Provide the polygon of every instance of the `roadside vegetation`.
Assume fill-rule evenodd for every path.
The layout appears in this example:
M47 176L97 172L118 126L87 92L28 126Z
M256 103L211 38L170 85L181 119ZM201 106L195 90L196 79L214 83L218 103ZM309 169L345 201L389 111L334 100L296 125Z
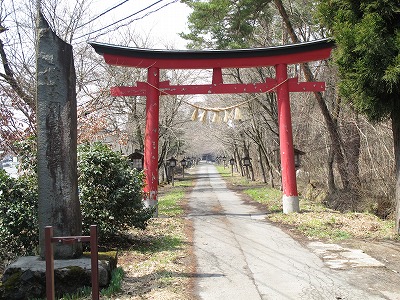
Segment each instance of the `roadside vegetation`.
M88 234L91 223L99 226L100 244L107 244L122 236L132 227L145 229L148 221L153 216L153 210L143 207L142 199L143 179L143 173L130 167L128 159L117 152L112 151L108 146L100 143L83 144L79 147L78 164L78 183L82 214L83 234ZM10 261L21 255L37 255L38 249L38 187L36 171L36 163L29 163L35 160L34 140L27 140L25 156L21 156L23 175L13 179L0 168L0 221L0 244L2 267Z
M109 299L130 299L190 299L191 291L192 266L190 250L191 236L185 215L186 194L191 190L192 180L186 177L184 181L176 180L173 188L170 184L159 188L158 212L159 216L150 220L146 230L134 229L130 230L130 245L124 249L120 249L118 257L118 265L122 267L125 275L121 292Z
M313 187L305 185L303 190L299 191L300 205L301 213L282 214L282 192L277 189L267 187L266 184L249 180L236 173L232 177L231 170L218 165L217 169L227 182L229 187L240 191L252 200L261 204L266 210L270 221L283 226L293 233L301 234L310 239L324 239L332 241L338 241L352 238L367 239L380 239L399 240L399 236L395 234L394 220L390 218L386 219L382 219L367 211L363 212L341 212L328 208L324 202L323 191L317 196L310 191Z
M110 286L100 291L101 300L116 299L123 300L134 299L148 299L161 300L190 299L192 291L191 287L192 267L190 248L190 235L185 219L186 194L190 191L193 181L185 178L185 181L175 181L175 186L168 185L160 187L159 206L159 217L150 219L146 230L132 228L126 238L117 245L118 257L118 267L113 272ZM91 287L86 287L74 294L66 295L58 300L91 300Z

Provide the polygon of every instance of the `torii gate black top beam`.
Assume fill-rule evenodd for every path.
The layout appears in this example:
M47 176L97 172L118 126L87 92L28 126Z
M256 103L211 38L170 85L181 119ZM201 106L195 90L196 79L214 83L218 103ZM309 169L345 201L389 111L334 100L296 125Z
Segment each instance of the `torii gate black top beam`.
M335 45L333 41L329 39L322 39L317 41L274 47L246 49L220 50L160 50L126 47L94 42L89 42L96 52L104 57L106 63L113 65L134 67L139 68L148 68L153 67L161 69L204 69L227 68L247 68L265 66L274 66L278 63L287 64L294 64L325 59L330 56L331 49Z
M167 95L227 93L259 93L276 91L278 98L278 112L283 193L283 213L298 212L299 208L295 170L289 92L308 91L323 91L325 87L324 83L298 83L295 78L288 79L287 65L327 59L330 55L334 42L328 38L315 41L275 47L231 50L157 50L126 47L94 42L90 42L96 52L103 56L107 64L114 65L148 69L147 83L138 82L136 87L115 87L111 89L112 96L146 96L146 122L144 168L146 177L146 203L154 207L157 203L158 175L158 142L159 120L159 95ZM212 85L183 85L172 86L167 82L159 82L159 69L213 69ZM223 84L221 68L243 68L274 66L276 71L276 78L268 79L263 83L239 84Z

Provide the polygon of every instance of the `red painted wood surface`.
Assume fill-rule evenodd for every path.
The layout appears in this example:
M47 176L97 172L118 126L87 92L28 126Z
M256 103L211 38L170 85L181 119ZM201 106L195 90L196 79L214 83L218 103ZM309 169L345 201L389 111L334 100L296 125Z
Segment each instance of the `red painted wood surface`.
M283 192L285 196L298 196L297 189L295 169L294 152L292 132L291 112L290 108L289 85L287 81L287 66L284 64L280 64L276 66L276 73L277 83L280 84L277 88L278 108L278 118L279 128L280 148L281 164L282 178Z
M159 129L159 86L159 69L155 67L148 68L148 76L147 74L148 83L146 86L146 93L147 97L146 106L146 115L144 160L144 165L146 185L144 190L146 194L147 200L151 203L157 201L158 181L158 151Z
M160 95L178 95L201 94L232 94L257 93L276 92L275 88L278 84L276 80L269 77L266 82L242 84L225 84L221 83L215 84L193 85L170 85L169 81L160 82L159 87ZM144 82L137 82L137 86L124 86L112 87L110 91L112 96L146 96L146 94L148 83ZM325 82L298 82L298 78L291 78L288 80L289 86L289 92L300 92L323 91L325 90Z

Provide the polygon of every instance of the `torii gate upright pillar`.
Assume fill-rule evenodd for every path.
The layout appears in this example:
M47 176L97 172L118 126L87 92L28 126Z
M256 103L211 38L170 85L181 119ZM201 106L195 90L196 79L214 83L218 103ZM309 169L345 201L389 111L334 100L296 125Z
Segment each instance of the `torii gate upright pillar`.
M279 64L275 66L276 74L276 80L278 85L277 89L278 107L278 120L279 126L280 148L283 194L283 213L300 212L296 180L295 166L291 116L290 104L289 87L287 71L287 64Z
M144 201L146 206L151 207L156 207L155 216L158 216L157 202L158 186L158 149L159 127L159 98L160 94L159 87L159 69L155 67L148 68L147 80L148 84L146 93L147 97L146 106L146 118L144 152L145 187L144 189L145 195Z

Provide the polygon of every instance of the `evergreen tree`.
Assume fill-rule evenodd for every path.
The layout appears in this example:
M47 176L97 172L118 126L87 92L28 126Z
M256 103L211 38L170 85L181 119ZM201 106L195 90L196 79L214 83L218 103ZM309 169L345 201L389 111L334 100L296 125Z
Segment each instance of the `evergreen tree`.
M396 174L396 230L399 234L400 208L400 68L400 0L369 0L365 1L343 0L320 1L319 12L323 24L329 28L338 46L334 52L334 59L338 66L341 78L340 85L340 92L355 109L364 114L372 121L380 122L391 118L394 143Z

